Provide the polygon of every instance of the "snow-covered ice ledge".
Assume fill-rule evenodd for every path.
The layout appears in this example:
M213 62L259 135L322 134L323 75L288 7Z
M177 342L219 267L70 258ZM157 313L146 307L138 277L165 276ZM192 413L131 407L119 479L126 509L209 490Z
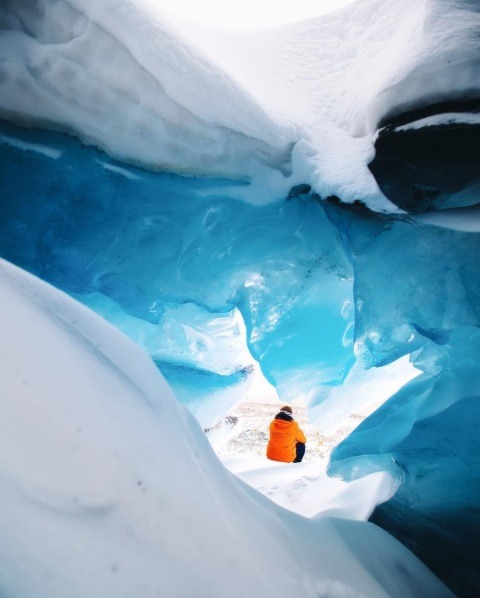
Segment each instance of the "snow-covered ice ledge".
M480 69L475 35L480 26L480 13L465 0L405 0L401 3L381 0L361 0L340 11L301 23L260 31L230 32L193 25L160 11L151 0L63 0L54 3L42 0L34 4L6 2L0 10L3 28L0 38L0 114L13 120L73 132L86 143L93 144L117 158L158 170L240 178L252 182L240 194L249 201L264 202L286 196L290 188L300 183L309 184L323 197L333 194L350 203L359 199L375 210L398 210L383 196L367 166L374 154L373 137L380 121L394 113L446 99L479 95Z

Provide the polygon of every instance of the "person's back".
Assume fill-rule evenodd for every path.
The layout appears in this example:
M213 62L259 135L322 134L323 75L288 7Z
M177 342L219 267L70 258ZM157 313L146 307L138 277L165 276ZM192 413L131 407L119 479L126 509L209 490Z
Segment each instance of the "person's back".
M270 424L270 435L266 455L271 460L286 462L300 462L305 452L305 447L306 439L305 435L293 418L291 406L284 406Z

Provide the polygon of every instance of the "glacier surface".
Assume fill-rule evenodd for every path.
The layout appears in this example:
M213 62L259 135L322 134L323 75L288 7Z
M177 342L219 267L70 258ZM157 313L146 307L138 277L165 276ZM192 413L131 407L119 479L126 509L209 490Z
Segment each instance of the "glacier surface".
M472 0L360 0L343 10L302 23L254 32L210 30L172 17L147 0L27 2L4 1L0 13L0 158L0 255L65 291L115 324L148 352L180 398L206 426L247 392L258 364L284 401L305 395L320 426L370 393L364 380L408 355L418 373L345 440L332 455L330 473L351 480L384 470L401 484L396 496L375 510L371 519L399 538L459 595L472 595L480 583L478 561L480 475L477 433L479 386L480 271L478 138L480 5Z

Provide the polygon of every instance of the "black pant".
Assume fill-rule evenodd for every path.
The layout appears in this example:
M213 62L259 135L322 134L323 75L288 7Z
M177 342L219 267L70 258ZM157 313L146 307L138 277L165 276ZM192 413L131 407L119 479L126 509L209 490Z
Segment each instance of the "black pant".
M303 458L305 453L306 447L305 443L297 442L296 445L296 457L294 461L292 462L297 463L301 462Z

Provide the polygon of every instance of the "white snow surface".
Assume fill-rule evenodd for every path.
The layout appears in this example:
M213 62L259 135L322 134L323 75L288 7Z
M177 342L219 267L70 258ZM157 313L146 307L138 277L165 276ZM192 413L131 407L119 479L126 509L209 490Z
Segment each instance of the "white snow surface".
M480 125L480 114L476 113L446 113L434 115L420 119L407 124L395 127L395 132L410 130L414 130L432 126L442 126L454 124Z
M328 477L326 470L328 463L326 459L294 464L282 463L270 461L263 457L243 455L222 460L226 467L248 484L281 506L306 517L334 516L352 520L365 521L370 517L375 506L390 499L394 495L400 483L385 472L378 472L349 483L336 478Z
M366 165L374 156L373 138L380 119L393 111L460 96L467 97L478 92L480 77L477 34L480 26L480 13L466 0L358 0L344 9L303 22L263 30L235 31L208 28L185 21L159 9L154 0L39 0L33 4L5 0L0 11L0 114L15 121L72 132L115 157L154 169L216 176L223 175L252 182L247 188L232 187L232 193L259 203L283 197L294 184L309 183L321 196L336 195L348 203L358 199L381 211L398 210L382 194Z
M367 522L325 517L305 518L279 507L229 473L218 460L194 418L178 404L164 379L141 349L91 311L55 289L4 261L0 261L0 298L1 302L0 485L3 506L0 512L0 589L4 598L51 598L187 596L232 597L328 596L332 597L445 596L452 595L410 552L382 530ZM345 514L353 503L364 503L385 492L385 483L367 478L334 498L330 513ZM294 465L272 467L267 475L292 475ZM356 517L365 516L358 507Z

